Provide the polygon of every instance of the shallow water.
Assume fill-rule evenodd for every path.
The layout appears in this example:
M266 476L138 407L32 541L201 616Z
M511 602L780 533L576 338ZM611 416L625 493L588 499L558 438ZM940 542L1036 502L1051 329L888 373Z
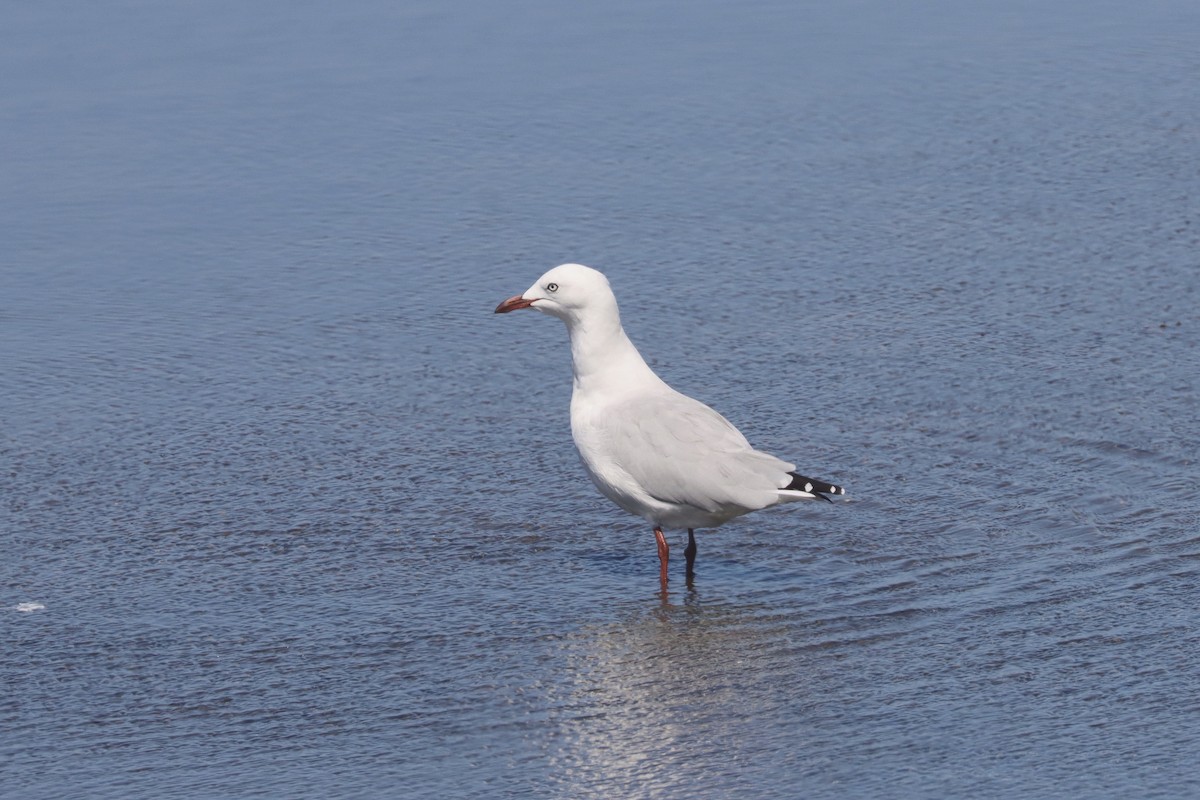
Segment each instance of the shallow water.
M530 3L410 4L23 5L0 30L0 153L0 544L0 795L25 798L240 797L1193 797L1200 792L1200 622L1194 592L1200 580L1198 202L1197 12L1190 3L845 5L618 3L590 9ZM651 531L595 494L574 457L568 429L569 357L561 324L534 314L493 317L494 305L568 259L609 273L631 335L665 379L723 411L757 444L850 489L846 502L773 509L702 534L695 588L676 577L662 599Z

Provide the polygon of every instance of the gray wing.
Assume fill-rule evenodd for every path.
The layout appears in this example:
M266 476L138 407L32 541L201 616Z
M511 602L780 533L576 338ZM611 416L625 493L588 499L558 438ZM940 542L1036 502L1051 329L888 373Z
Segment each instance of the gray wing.
M754 450L743 435L720 414L697 400L673 392L633 398L612 407L604 422L613 460L637 482L647 494L661 501L686 505L712 512L731 506L749 510L765 507L779 501L778 489L788 483L793 465L771 455Z

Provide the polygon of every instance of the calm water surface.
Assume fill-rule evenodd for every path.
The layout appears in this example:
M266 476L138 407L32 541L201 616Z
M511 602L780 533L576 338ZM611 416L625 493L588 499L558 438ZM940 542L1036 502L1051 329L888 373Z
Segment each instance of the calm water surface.
M1200 13L1194 3L773 3L361 3L14 4L0 32L0 796L16 798L315 797L1191 798L1200 794L1200 499L1200 403L1200 106L1195 101ZM651 531L596 495L576 461L568 433L569 356L561 324L533 314L493 317L491 309L551 266L575 259L609 272L631 335L670 383L724 411L754 442L850 489L846 502L771 510L703 534L694 590L678 574L662 599Z

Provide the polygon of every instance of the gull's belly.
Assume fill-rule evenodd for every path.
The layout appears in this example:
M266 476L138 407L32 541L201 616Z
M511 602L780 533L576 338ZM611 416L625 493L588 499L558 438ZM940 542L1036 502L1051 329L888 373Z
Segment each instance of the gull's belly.
M643 517L665 505L650 496L638 482L621 466L607 439L599 429L590 426L573 424L573 438L582 463L589 476L600 492L619 506L630 513Z

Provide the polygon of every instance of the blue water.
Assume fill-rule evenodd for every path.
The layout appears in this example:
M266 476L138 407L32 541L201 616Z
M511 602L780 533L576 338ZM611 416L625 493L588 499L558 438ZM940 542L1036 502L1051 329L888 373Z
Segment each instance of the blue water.
M1200 402L1200 106L1195 101L1200 10L1193 2L931 3L390 3L41 3L6 8L0 44L0 796L16 798L302 797L1191 798L1200 794L1200 499ZM772 509L702 534L694 588L678 573L662 598L651 530L595 494L570 446L568 352L561 324L535 314L491 315L495 305L563 261L587 262L610 275L630 335L667 381L719 408L757 444L849 489L846 502Z

